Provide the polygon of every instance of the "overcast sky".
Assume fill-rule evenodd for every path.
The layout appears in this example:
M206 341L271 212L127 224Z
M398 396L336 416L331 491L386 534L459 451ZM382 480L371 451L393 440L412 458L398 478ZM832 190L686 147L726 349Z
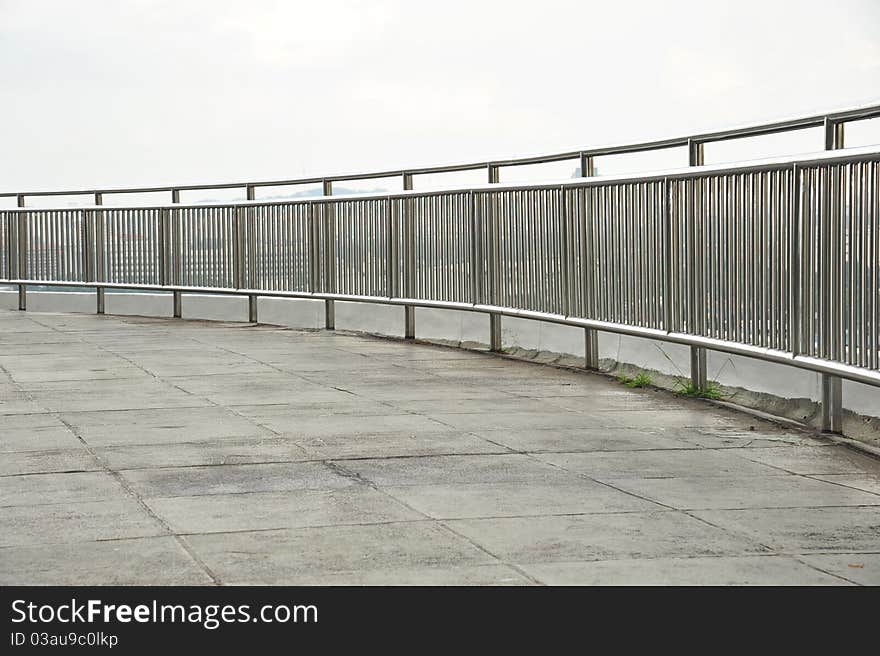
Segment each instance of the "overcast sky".
M0 154L0 188L4 191L45 188L84 187L281 178L505 157L682 134L880 101L880 3L876 0L687 2L585 1L484 2L480 0L431 2L328 0L301 2L198 0L0 0Z

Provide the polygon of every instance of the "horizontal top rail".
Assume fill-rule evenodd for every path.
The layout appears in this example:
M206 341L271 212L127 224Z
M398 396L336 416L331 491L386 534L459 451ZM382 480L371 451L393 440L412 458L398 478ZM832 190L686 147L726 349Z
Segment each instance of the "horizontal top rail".
M229 189L253 189L262 187L291 186L325 183L468 171L573 160L584 158L651 151L780 133L823 126L827 129L850 122L880 117L880 103L856 108L828 112L765 123L660 140L586 148L558 153L437 166L404 168L389 170L288 179L199 184L166 185L145 187L42 190L11 192L0 192L0 198L23 197L130 194Z
M130 209L174 209L204 209L224 207L250 207L254 206L332 203L412 197L426 197L475 192L523 191L553 187L584 187L656 182L666 179L678 179L697 178L714 174L742 174L755 173L790 166L807 167L820 164L853 163L880 159L880 149L876 145L857 148L754 160L732 164L717 164L685 167L649 173L637 173L588 178L575 178L559 180L538 180L528 183L483 183L474 185L456 186L427 190L402 190L391 192L368 192L347 194L343 196L318 196L282 199L237 200L197 203L153 203L134 207L97 205L88 205L66 208L44 208L37 206L0 209L4 213L29 213L43 211L114 211Z

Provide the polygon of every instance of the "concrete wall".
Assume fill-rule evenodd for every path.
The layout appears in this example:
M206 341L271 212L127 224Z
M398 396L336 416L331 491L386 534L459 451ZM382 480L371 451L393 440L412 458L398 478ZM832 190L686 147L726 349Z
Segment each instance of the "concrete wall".
M720 385L726 398L736 403L816 425L820 414L820 376L816 373L739 356L710 351L708 355L708 376ZM602 369L614 373L648 372L658 385L672 387L689 374L689 347L640 338L599 333L599 351ZM502 321L502 339L505 350L521 356L578 365L584 354L584 331L579 328L524 319L505 317ZM487 347L489 331L489 315L462 311L416 308L416 335L420 339L468 347ZM880 446L880 388L843 381L843 407L849 411L844 419L844 433ZM336 301L336 328L396 337L403 337L404 309L398 306ZM262 298L258 302L259 322L318 330L324 326L324 301ZM247 298L243 297L185 294L182 301L183 318L229 321L247 321ZM154 316L172 316L172 295L106 292L106 313ZM34 311L95 313L95 294L91 292L32 292L28 292L28 309ZM0 290L0 308L17 308L17 293Z

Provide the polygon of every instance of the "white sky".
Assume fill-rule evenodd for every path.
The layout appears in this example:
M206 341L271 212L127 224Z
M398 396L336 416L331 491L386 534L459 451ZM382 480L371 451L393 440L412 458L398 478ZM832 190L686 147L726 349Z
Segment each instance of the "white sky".
M322 0L276 2L269 0L0 0L0 191L283 178L488 159L671 136L880 101L880 4L877 0L688 2L586 1L495 2L447 0L443 2ZM783 150L819 150L820 137L811 134L777 146ZM709 151L710 159L743 157L744 150Z

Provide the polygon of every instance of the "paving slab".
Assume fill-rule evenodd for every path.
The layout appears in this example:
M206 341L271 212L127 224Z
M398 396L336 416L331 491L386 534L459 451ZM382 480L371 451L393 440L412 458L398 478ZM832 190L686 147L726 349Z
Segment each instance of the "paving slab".
M372 524L421 519L420 515L383 493L365 486L350 486L341 489L323 490L297 490L285 492L256 492L241 494L218 494L203 496L146 499L150 508L177 532L182 534L223 532L337 525Z
M476 436L449 430L437 432L422 431L418 432L387 432L372 434L327 435L316 437L297 438L296 444L306 452L310 458L345 460L396 458L439 455L468 455L510 453L509 449Z
M14 476L0 476L0 507L11 506L31 506L49 504L55 504L60 502L74 504L81 502L114 499L124 494L124 489L116 478L106 471L89 471L91 472L44 473Z
M290 463L230 464L215 466L173 467L150 469L122 470L121 474L135 492L144 497L155 498L187 497L204 495L258 492L278 492L309 489L320 490L343 488L356 484L351 478L343 476L323 462L296 462Z
M604 561L525 564L520 567L525 571L547 585L652 585L656 586L735 585L740 586L751 585L766 586L839 585L849 583L837 576L817 570L790 557L773 555L758 555L742 557L711 557L608 560Z
M17 451L4 453L0 461L0 476L10 476L27 474L93 471L101 469L99 461L84 447L80 444L72 448L65 449Z
M56 416L49 414L35 413L31 414L0 415L0 452L36 451L81 448L81 443L74 434Z
M326 414L322 415L301 413L295 416L289 414L275 415L261 415L255 411L250 412L261 425L268 427L277 434L291 437L316 438L340 435L344 436L373 435L406 432L413 434L424 433L434 433L453 430L449 426L428 416L411 414L386 414L394 409L389 407L384 414Z
M877 552L880 541L880 510L875 506L849 507L722 510L711 510L695 511L691 514L724 529L760 542L782 553L802 554L832 552Z
M836 484L880 495L880 475L873 473L865 474L836 474L814 475L810 477Z
M619 488L674 508L685 509L794 508L832 506L880 506L880 495L874 494L804 477L791 475L737 476L623 479L606 476ZM880 507L875 509L880 518Z
M807 475L824 474L859 474L876 473L880 459L854 450L845 446L829 445L828 446L806 447L798 449L776 448L736 451L747 459L772 466L791 473Z
M770 552L767 548L750 539L738 536L684 514L672 511L660 512L455 520L445 522L449 527L509 563L561 562L587 560L611 560L625 558L653 558L675 556L736 556Z
M199 441L179 443L161 443L146 445L125 445L95 448L94 453L107 466L115 470L161 467L178 467L208 465L229 465L271 462L289 462L313 459L312 455L292 439L286 438L256 436L244 438L226 438L210 441Z
M6 585L145 585L150 586L211 585L213 581L203 568L196 564L174 537L154 537L148 538L96 541L0 548L0 579Z
M241 584L357 584L369 581L403 583L422 579L409 579L403 570L414 568L426 571L434 581L451 568L467 568L456 573L457 581L478 576L522 580L513 570L505 567L489 572L473 571L473 567L501 565L496 559L466 540L431 522L394 522L379 525L335 526L289 530L249 532L216 535L192 535L185 538L210 569L225 582Z
M553 482L546 483L534 482L524 485L520 482L391 486L382 489L387 493L427 516L438 519L539 516L548 515L633 512L660 509L658 505L607 486L586 481L568 484Z
M0 514L0 546L35 545L77 542L163 535L166 531L143 508L137 501L121 495L117 499L74 503L69 502L28 506L5 507ZM61 562L57 565L61 570L65 564Z
M365 586L372 585L395 586L516 586L534 585L534 581L508 565L475 565L473 566L419 567L398 566L393 569L381 570L356 570L325 572L308 572L293 578L291 584L300 585L343 586Z
M183 390L160 382L152 378L135 379L43 382L39 383L28 383L24 388L37 404L50 411L59 412L164 408L188 408L196 406L209 406L209 402Z
M850 553L846 554L826 554L804 555L797 556L798 560L837 577L845 579L861 585L867 585L876 586L880 585L880 553Z
M677 478L684 477L765 476L782 475L786 473L724 450L668 449L669 450L563 453L542 454L537 457L541 460L565 469L577 472L596 479L609 480L635 478Z
M635 451L642 450L690 449L698 448L680 436L659 432L644 431L628 428L611 428L577 427L579 428L535 429L524 430L516 429L496 429L471 431L476 435L489 441L506 446L514 450L532 453L551 452Z
M581 484L581 477L525 455L512 454L430 456L389 459L347 460L339 466L379 486L388 486L501 482L526 484L545 482Z
M189 408L164 408L60 413L59 417L73 428L88 445L95 447L144 444L164 444L246 437L271 437L272 432L226 408L197 406Z

